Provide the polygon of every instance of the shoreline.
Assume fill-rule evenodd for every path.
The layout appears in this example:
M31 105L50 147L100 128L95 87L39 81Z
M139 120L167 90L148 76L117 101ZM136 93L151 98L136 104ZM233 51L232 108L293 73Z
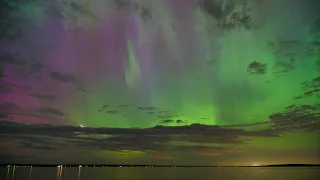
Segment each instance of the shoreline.
M202 165L204 166L196 165L142 165L136 164L138 165L112 164L80 164L82 165L76 164L16 164L2 163L1 162L0 167L33 167L64 167L170 167L189 168L203 168L222 167L255 167L253 168L261 167L320 167L320 164L279 164L269 165L251 166L210 166Z

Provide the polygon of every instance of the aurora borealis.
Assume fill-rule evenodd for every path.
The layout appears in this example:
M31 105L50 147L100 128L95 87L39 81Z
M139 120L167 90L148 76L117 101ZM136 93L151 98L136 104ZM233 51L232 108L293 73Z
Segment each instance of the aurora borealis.
M46 0L10 0L1 2L0 43L0 107L1 115L0 138L2 142L0 161L69 162L105 162L128 163L143 162L195 164L234 164L239 165L257 163L320 163L319 125L320 119L320 16L316 9L320 4L318 0ZM56 151L54 158L45 155ZM62 156L67 153L72 154L65 160Z

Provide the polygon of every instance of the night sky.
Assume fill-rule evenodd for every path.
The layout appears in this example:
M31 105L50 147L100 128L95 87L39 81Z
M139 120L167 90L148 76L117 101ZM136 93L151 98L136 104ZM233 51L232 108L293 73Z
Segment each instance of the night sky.
M320 163L320 15L317 11L320 4L320 0L1 0L0 8L0 163L46 163L165 164L204 165L252 165L290 163Z

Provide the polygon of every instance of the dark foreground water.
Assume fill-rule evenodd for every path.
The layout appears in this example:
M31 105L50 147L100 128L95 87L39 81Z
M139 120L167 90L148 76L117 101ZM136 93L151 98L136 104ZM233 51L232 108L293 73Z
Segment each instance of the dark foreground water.
M267 168L259 167L239 167L193 168L166 168L126 167L118 168L114 167L88 168L84 167L80 168L66 168L64 167L62 171L58 168L32 167L34 168L24 167L16 167L15 169L11 168L8 173L8 168L0 168L0 180L76 180L129 180L167 180L171 179L178 180L228 180L236 179L247 180L320 180L320 167L303 167L299 168L293 167L289 168L283 167L271 167Z

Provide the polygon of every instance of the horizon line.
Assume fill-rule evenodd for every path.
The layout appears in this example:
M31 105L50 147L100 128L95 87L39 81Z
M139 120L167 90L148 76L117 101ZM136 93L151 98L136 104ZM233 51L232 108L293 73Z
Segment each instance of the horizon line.
M270 121L264 121L252 123L234 124L224 124L226 125L220 124L207 124L195 122L176 125L169 125L157 124L153 126L143 127L123 127L103 126L93 126L81 124L76 125L70 124L60 124L40 123L32 123L18 122L1 119L0 120L0 124L4 123L5 124L10 125L15 124L27 126L32 126L45 127L49 126L50 127L69 127L85 129L99 129L103 128L110 129L142 129L159 128L163 128L170 127L168 128L177 127L184 127L201 126L214 127L227 128L231 128L245 126L252 126L266 124L270 123Z
M173 165L159 165L153 164L155 165L149 164L99 164L46 164L26 163L0 163L0 167L62 167L112 167L292 167L313 166L320 166L320 164L278 164L258 165Z

